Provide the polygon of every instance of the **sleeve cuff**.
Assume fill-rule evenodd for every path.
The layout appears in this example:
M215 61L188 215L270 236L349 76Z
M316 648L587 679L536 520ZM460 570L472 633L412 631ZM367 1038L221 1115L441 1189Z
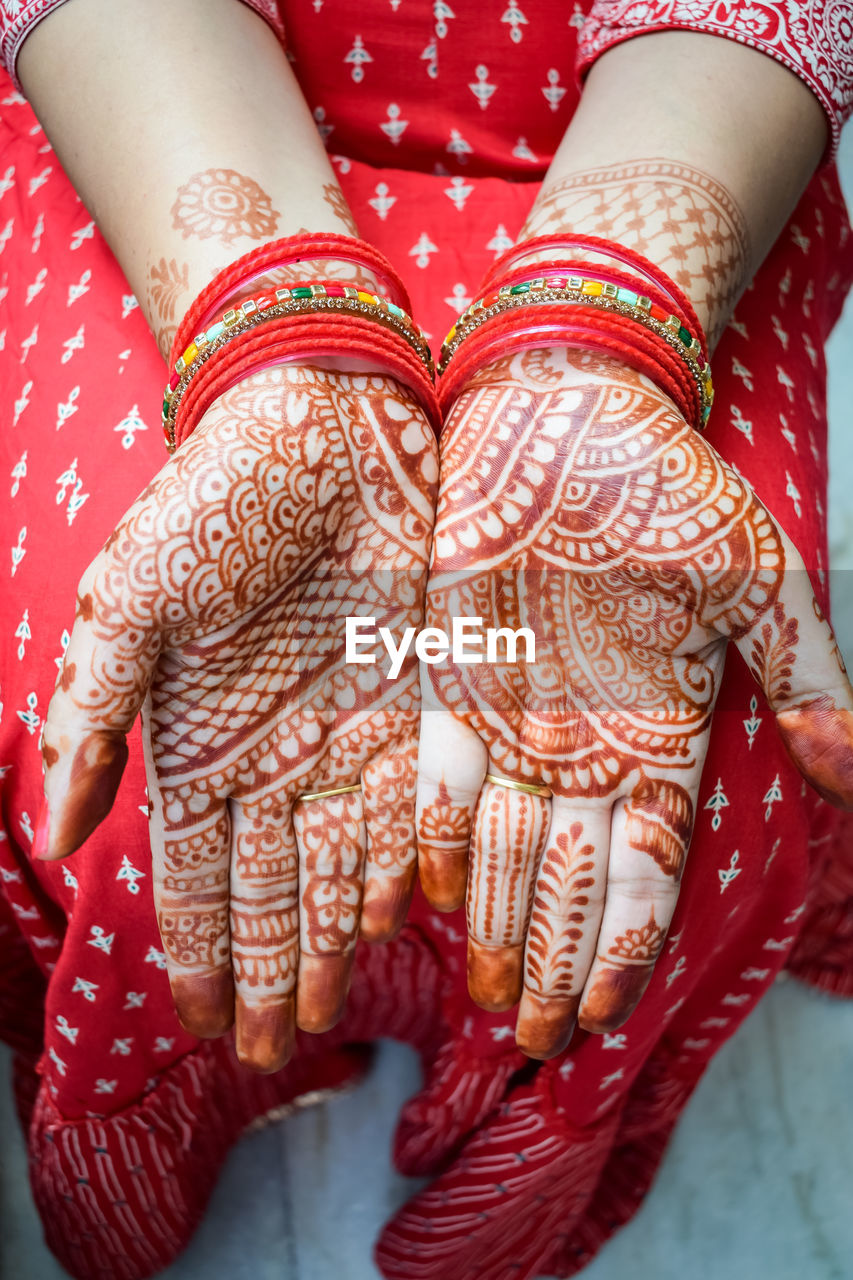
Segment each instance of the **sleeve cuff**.
M814 0L804 5L795 0L774 0L760 3L749 0L646 0L596 0L580 32L577 66L578 75L582 80L596 59L610 48L636 36L674 29L690 30L727 38L762 52L788 68L811 89L825 110L832 138L823 162L833 159L843 124L853 110L853 22L846 0Z

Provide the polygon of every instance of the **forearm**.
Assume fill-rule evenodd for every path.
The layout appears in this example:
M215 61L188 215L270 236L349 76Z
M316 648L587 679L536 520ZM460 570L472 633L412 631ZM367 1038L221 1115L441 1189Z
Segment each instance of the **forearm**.
M819 161L828 137L825 115L815 96L796 76L763 54L726 39L690 32L674 31L634 38L608 51L592 67L580 102L521 237L559 232L601 235L641 252L670 275L689 295L712 342L721 334L739 296L779 234Z
M144 5L127 0L73 0L42 21L25 42L17 65L22 84L72 182L110 245L166 356L177 323L194 297L222 267L261 243L305 229L353 234L355 228L301 92L276 37L259 16L237 0L148 0Z

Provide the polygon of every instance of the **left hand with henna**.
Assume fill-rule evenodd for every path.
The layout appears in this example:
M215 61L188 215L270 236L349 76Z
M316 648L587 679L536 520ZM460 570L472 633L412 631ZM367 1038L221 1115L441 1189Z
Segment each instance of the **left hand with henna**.
M433 906L447 911L467 902L469 991L482 1008L506 1009L520 999L517 1044L532 1057L548 1058L565 1049L575 1023L591 1032L613 1031L627 1019L647 987L673 913L693 825L698 788L728 639L734 640L768 698L787 749L803 775L832 803L853 807L853 692L798 553L744 481L648 382L613 358L549 349L505 358L476 374L456 403L441 441L441 480L428 599L428 623L450 631L453 617L482 617L486 626L532 629L536 638L536 661L431 666L423 692L417 817L420 880ZM522 789L485 780L487 775L522 784Z

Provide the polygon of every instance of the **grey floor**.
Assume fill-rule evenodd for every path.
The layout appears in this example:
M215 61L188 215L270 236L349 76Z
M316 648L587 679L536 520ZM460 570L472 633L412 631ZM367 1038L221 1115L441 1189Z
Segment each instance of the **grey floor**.
M739 1033L715 1059L682 1120L654 1188L640 1213L584 1272L584 1280L834 1280L853 1280L853 1003L824 998L790 981L779 982ZM393 1118L406 1097L418 1087L418 1069L412 1052L390 1043L383 1045L372 1073L360 1089L243 1140L232 1152L206 1219L186 1253L160 1277L169 1280L379 1280L371 1259L371 1245L381 1224L418 1186L393 1172L388 1157ZM830 515L834 617L841 645L853 669L853 450L853 296L830 349L831 482ZM8 1053L0 1047L0 1276L13 1280L60 1280L65 1274L42 1245L40 1226L28 1190L24 1149L10 1105ZM853 125L842 143L842 177L853 208Z

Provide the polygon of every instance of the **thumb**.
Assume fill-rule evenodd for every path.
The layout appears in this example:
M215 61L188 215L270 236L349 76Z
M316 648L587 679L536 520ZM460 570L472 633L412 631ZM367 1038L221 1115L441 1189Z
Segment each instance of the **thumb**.
M45 783L45 799L34 834L33 857L45 860L61 859L79 848L111 810L128 757L126 737L144 699L159 651L159 635L137 616L132 618L122 606L120 587L125 578L111 571L101 555L89 569L80 583L75 622L41 738Z
M777 725L787 751L799 770L825 800L844 809L853 809L853 693L833 632L814 596L805 565L791 542L784 535L785 569L778 594L772 608L763 613L735 642L763 690L776 717Z

